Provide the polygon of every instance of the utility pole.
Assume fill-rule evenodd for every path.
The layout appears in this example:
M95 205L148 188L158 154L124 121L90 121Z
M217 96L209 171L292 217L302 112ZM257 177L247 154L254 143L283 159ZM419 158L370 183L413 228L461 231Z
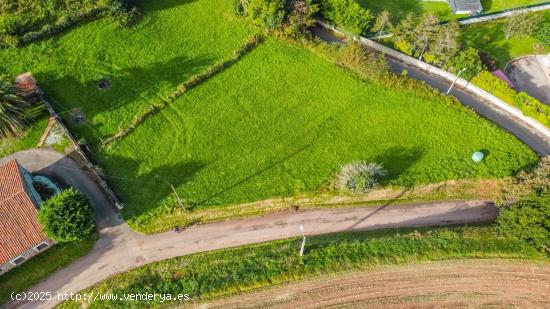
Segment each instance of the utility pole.
M464 68L460 70L457 75L456 79L455 79L446 93L446 95L450 95L449 94L454 86L456 82L459 78L462 72L466 70L466 68Z
M179 204L184 211L186 211L186 208L185 208L183 203L178 194L173 185L157 174L155 174L155 177L160 179L169 185L176 196Z
M302 225L301 224L300 229L302 236L303 240L302 241L300 252L300 256L301 258L304 254L306 239L306 237L304 233L304 226Z

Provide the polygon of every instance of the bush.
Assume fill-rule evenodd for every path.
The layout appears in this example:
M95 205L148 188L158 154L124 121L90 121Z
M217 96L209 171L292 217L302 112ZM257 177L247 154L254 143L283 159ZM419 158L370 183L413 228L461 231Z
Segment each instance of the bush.
M42 204L39 213L39 220L48 236L52 239L61 242L65 242L83 239L90 235L94 231L95 225L95 221L93 208L86 196L72 188L63 191Z
M510 207L502 209L498 218L498 226L501 234L508 237L525 241L536 248L550 254L550 198L536 197L519 201Z
M310 35L309 31L311 27L315 25L316 21L315 22L314 16L318 10L318 6L312 3L312 0L288 0L287 3L287 15L285 19L284 26L284 32L285 34L294 38L302 38Z
M370 28L373 17L370 11L364 8L354 0L320 0L320 13L327 21L331 22L340 27L357 35L365 35L369 33Z
M483 71L472 79L472 83L491 93L505 102L518 108L526 115L536 119L546 126L550 128L550 106L544 104L523 92L518 93L513 89L509 87L506 83L494 76L489 72Z
M361 43L355 41L343 47L338 58L338 64L355 71L361 75L361 76L371 80L378 80L387 75L388 71L388 66L386 61L384 61L383 57L371 52L367 52Z
M251 19L253 23L262 28L268 31L277 29L281 28L284 20L285 14L285 0L250 0L242 3L245 12L249 19Z
M538 28L535 33L535 37L540 40L543 45L550 46L550 22L546 22L546 23L541 24Z
M354 193L367 193L378 184L377 178L386 174L386 173L382 165L375 163L369 163L362 161L351 163L343 166L336 182L336 187L341 190L345 190Z
M447 69L455 74L464 69L462 75L465 79L470 80L471 79L482 71L483 71L483 65L479 54L477 50L473 48L469 47L464 50L459 52L453 57L449 61L447 64Z

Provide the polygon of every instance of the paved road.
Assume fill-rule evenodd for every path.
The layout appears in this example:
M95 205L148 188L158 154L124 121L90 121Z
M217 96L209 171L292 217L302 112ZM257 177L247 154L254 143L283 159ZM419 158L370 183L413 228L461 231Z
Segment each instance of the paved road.
M545 71L543 68L542 60L539 60L537 56L527 56L513 61L506 66L506 73L519 91L523 91L536 98L545 104L550 105L550 77L546 75Z
M15 158L30 172L53 176L53 178L76 188L90 198L95 207L98 225L100 229L117 226L124 223L120 216L113 210L108 200L92 177L90 173L83 171L75 161L68 157L58 152L46 149L31 149L33 150L22 151L15 154L0 159L0 164L11 159Z
M541 156L546 156L550 155L550 144L547 138L537 131L523 122L516 119L514 115L496 108L494 105L459 87L454 87L450 94L456 97L462 104L471 108L479 114L495 123L518 138ZM401 74L403 70L407 70L407 76L422 81L446 94L450 86L449 82L439 77L414 66L410 66L390 57L386 55L386 59L389 65L391 71L397 74ZM323 40L329 42L338 42L340 40L323 29L316 27L313 32L317 36Z
M6 308L50 308L61 301L57 297L57 292L77 292L103 280L114 274L120 273L152 262L194 253L298 236L300 224L304 226L306 235L315 235L337 232L412 226L461 224L491 222L497 217L498 209L489 202L483 201L463 201L400 205L391 205L376 207L362 207L335 209L323 209L307 211L278 213L257 218L221 222L197 226L181 233L169 232L152 235L140 235L133 232L110 207L107 200L102 194L95 182L70 159L58 153L47 150L31 150L18 153L3 160L15 157L29 170L52 175L80 189L90 197L99 213L100 229L100 237L90 253L67 267L62 269L31 289L31 291L49 291L56 297L48 302L15 302L7 304Z

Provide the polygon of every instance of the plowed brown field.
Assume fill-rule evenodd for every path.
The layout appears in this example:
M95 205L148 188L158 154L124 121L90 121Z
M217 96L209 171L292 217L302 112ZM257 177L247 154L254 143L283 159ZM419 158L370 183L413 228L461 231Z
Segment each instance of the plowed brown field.
M382 267L367 271L350 272L301 281L243 294L205 304L200 304L201 308L375 308L441 308L482 307L499 308L503 307L538 308L550 308L550 264L495 260L463 260L435 262L401 266Z

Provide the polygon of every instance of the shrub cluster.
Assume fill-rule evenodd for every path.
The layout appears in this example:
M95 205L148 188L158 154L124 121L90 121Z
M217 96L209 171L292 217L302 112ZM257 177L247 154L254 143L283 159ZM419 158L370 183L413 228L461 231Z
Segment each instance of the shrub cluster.
M512 105L518 108L526 115L536 119L546 126L550 128L550 106L544 104L524 92L517 93L514 89L512 89L504 82L493 75L490 72L484 71L474 77L472 81L474 84L489 92L507 103Z
M550 254L550 197L534 197L521 200L510 207L503 208L499 214L498 223L499 231L505 236L524 241L536 248Z
M100 1L90 0L73 1L69 0L7 0L5 1L0 1L0 47L15 47L38 39L45 38L65 30L77 23L101 16L113 16L119 24L131 24L138 15L137 8L130 9L130 5L128 1L120 0L104 0Z
M315 24L314 16L318 10L318 6L310 0L233 0L235 13L241 16L245 16L251 20L254 24L266 31L281 31L285 34L295 38L302 37L309 35L309 28Z
M367 193L378 185L378 178L387 174L382 165L375 163L369 163L362 161L358 161L343 166L336 180L336 187L340 190L344 190L353 193Z
M95 228L95 220L93 208L86 196L72 188L63 191L57 195L42 203L39 213L39 220L48 236L52 239L61 242L65 242L83 239L92 234Z
M354 0L319 0L320 6L320 12L324 19L343 29L351 32L356 35L364 35L368 34L370 29L373 18L373 16L369 10L365 9L358 3Z

